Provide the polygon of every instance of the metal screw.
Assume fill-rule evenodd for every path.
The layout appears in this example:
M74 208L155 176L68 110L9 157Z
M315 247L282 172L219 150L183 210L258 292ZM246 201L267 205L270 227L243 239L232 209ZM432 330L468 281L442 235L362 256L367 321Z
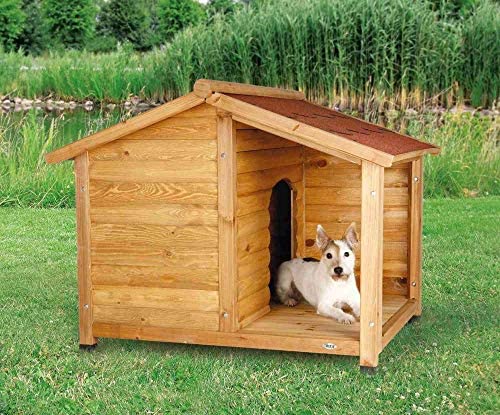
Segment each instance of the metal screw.
M373 322L369 322L369 327L374 327L375 325L375 323Z
M419 181L419 177L416 176L413 178L414 182L418 182Z
M324 345L323 343L323 348L327 349L328 350L332 350L336 348L336 345L332 343L325 343Z
M415 287L417 285L416 282L412 282L412 286Z
M228 318L229 316L228 312L224 312L223 314L223 318Z
M223 160L226 156L226 153L224 152L222 152L220 156Z
M371 195L373 198L376 194L376 192L375 191L371 191Z
M83 307L84 309L88 309L89 307L89 305L88 304L84 304Z
M83 184L81 187L81 191L84 192L85 192L85 187Z

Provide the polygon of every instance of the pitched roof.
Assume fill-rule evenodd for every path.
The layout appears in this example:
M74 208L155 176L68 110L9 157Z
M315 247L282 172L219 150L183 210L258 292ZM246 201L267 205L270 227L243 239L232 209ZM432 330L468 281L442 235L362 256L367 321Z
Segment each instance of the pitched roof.
M330 133L336 134L345 138L395 156L414 151L432 149L437 148L429 143L420 141L374 124L369 123L328 108L320 106L304 100L286 99L230 94L234 98L303 123Z
M234 119L307 146L345 159L357 163L366 160L388 167L395 163L426 154L436 154L440 151L438 147L414 139L379 126L306 101L302 92L275 88L208 80L197 80L193 92L133 118L58 149L46 155L47 162L53 163L73 158L82 153L110 142L190 109L204 102L230 113Z

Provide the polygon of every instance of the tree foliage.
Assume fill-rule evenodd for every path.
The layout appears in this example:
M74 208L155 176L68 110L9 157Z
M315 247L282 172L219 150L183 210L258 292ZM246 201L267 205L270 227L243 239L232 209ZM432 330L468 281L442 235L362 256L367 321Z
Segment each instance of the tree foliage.
M22 10L22 5L21 0L0 0L0 45L6 50L14 50L16 45L15 42L21 32L22 33L25 16Z
M201 22L206 17L202 7L196 0L158 0L158 11L159 32L163 41L171 39L176 33L184 28Z
M99 15L99 19L97 27L98 34L107 38L112 37L121 43L130 42L136 50L144 50L151 46L150 27L150 14L146 12L145 2L136 0L112 0L103 4Z
M91 0L43 0L42 5L42 9L47 29L53 44L57 46L61 45L67 48L83 48L92 35L95 25L95 18L96 10L95 3Z

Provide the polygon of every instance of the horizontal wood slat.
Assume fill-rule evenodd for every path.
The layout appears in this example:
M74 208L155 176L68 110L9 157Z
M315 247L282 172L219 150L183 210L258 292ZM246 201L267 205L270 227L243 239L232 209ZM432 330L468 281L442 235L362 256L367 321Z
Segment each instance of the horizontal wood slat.
M237 233L238 238L244 237L252 234L263 229L268 229L270 221L270 218L268 210L260 210L262 211L252 213L242 216L238 217L238 226L237 224L238 235Z
M92 206L110 206L128 204L157 203L165 204L169 203L176 204L189 204L216 205L217 201L217 183L148 183L126 182L115 182L96 180L90 180L90 195Z
M269 306L270 297L270 293L269 289L266 285L265 287L241 300L238 303L238 321L240 322L244 320L248 317L257 312L261 309Z
M129 140L141 140L145 139L152 140L167 140L171 139L176 140L182 139L193 140L206 140L208 139L215 140L216 136L216 121L215 117L197 118L172 117L165 120L138 131L124 137Z
M217 179L217 161L199 161L195 162L189 161L131 161L127 162L119 161L92 161L90 164L90 180L102 180L120 182L159 182L180 183L184 182L209 183L216 183Z
M238 261L238 280L244 279L251 275L255 272L264 268L269 265L270 261L270 254L269 249L266 248L249 256L243 258Z
M93 161L114 161L118 160L125 161L188 161L194 162L216 160L217 150L217 144L215 140L150 140L146 137L142 140L135 140L121 139L95 149L89 152L89 159Z
M316 224L321 224L330 222L339 223L344 223L348 224L354 221L355 222L360 223L361 217L361 211L360 207L340 206L311 205L306 207L306 222L312 222ZM384 210L384 224L391 222L395 225L404 225L407 223L408 213L406 209L402 209L399 207L386 207Z
M171 248L159 248L132 246L116 248L116 246L92 248L91 257L93 264L121 265L142 266L162 266L212 268L218 267L218 251L212 248L171 246Z
M294 183L302 180L302 164L294 166L287 166L257 171L250 172L242 174L238 174L237 179L237 188L238 196L240 196L259 191L271 189L277 182L283 179L287 179L289 182Z
M263 191L251 193L247 195L238 198L237 207L237 216L241 216L261 211L266 209L269 205L272 191L270 190L263 190Z
M180 226L189 225L194 225L217 226L218 222L216 206L188 205L175 204L167 205L152 205L144 204L144 205L104 207L96 206L91 206L91 218L92 222L101 223L126 224L132 223L137 224L166 225Z
M237 152L269 149L276 148L295 147L300 145L294 142L257 129L248 129L244 130L238 130L237 135Z
M237 284L238 296L238 300L240 301L245 298L254 293L261 290L269 285L270 279L270 272L267 266L264 269L258 270L252 274L244 278L239 278Z
M214 331L218 330L219 321L219 317L217 312L185 310L181 307L176 310L168 309L170 310L138 307L126 307L102 305L96 305L94 308L94 323L109 323L130 324L138 326L150 326L170 328L197 329Z
M161 288L129 287L120 287L94 286L93 293L93 302L97 305L103 305L127 307L140 307L156 309L190 310L197 311L218 311L218 292L214 291Z
M355 206L359 207L361 202L361 188L335 187L324 187L313 187L307 188L307 204L310 205L330 205L328 204L339 206ZM396 188L391 188L389 187L384 189L384 206L407 206L409 198L408 195L408 190L406 187Z
M238 247L238 257L239 261L243 260L246 257L264 249L269 247L270 241L270 233L267 227L246 236L239 236L237 241Z
M93 223L91 229L92 248L108 247L106 248L114 247L118 250L122 248L127 248L131 246L165 248L173 247L175 249L179 247L190 248L192 252L197 251L196 244L199 244L200 250L205 251L209 250L216 251L218 246L218 234L217 227L195 226L186 226L182 227L174 226L146 225L124 224L99 224Z
M103 323L94 323L93 328L95 335L101 337L170 342L186 344L195 344L249 348L319 353L334 355L359 355L359 340L348 340L335 337L335 332L324 337L315 337L311 334L307 337L299 337L291 335L272 335L247 333L243 330L233 333L183 329L167 329L160 327L153 327ZM332 350L324 349L323 344L333 342L337 347Z
M96 285L119 286L146 287L167 288L190 289L218 291L218 268L197 268L180 266L176 267L171 266L167 267L163 266L129 266L94 264L91 269L92 283Z
M251 151L242 152L238 153L237 162L237 170L238 174L270 169L285 166L296 165L302 163L302 147L288 147L290 148L271 149Z

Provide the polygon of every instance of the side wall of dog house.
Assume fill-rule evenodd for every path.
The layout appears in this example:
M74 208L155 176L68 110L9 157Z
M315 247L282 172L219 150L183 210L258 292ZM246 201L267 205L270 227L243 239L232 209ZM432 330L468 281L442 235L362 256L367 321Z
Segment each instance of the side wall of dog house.
M332 238L339 238L351 222L356 221L359 236L361 237L361 166L340 159L308 148L305 153L305 183L306 255L318 258L320 254L315 246L316 227L318 223L323 225ZM384 293L391 294L407 295L408 291L407 281L408 271L407 251L408 243L408 188L409 164L402 164L385 170L384 207ZM358 249L356 274L359 278L359 269L362 252Z
M270 293L269 287L270 279L270 219L269 206L273 187L284 178L294 190L294 206L292 210L292 226L295 239L296 255L303 255L304 241L303 157L304 147L293 142L245 125L236 123L237 163L237 255L238 273L237 277L238 319L240 329L269 311Z
M89 152L91 240L91 270L94 326L99 334L104 335L107 327L128 326L214 330L219 329L217 175L216 115L214 108L204 104Z

